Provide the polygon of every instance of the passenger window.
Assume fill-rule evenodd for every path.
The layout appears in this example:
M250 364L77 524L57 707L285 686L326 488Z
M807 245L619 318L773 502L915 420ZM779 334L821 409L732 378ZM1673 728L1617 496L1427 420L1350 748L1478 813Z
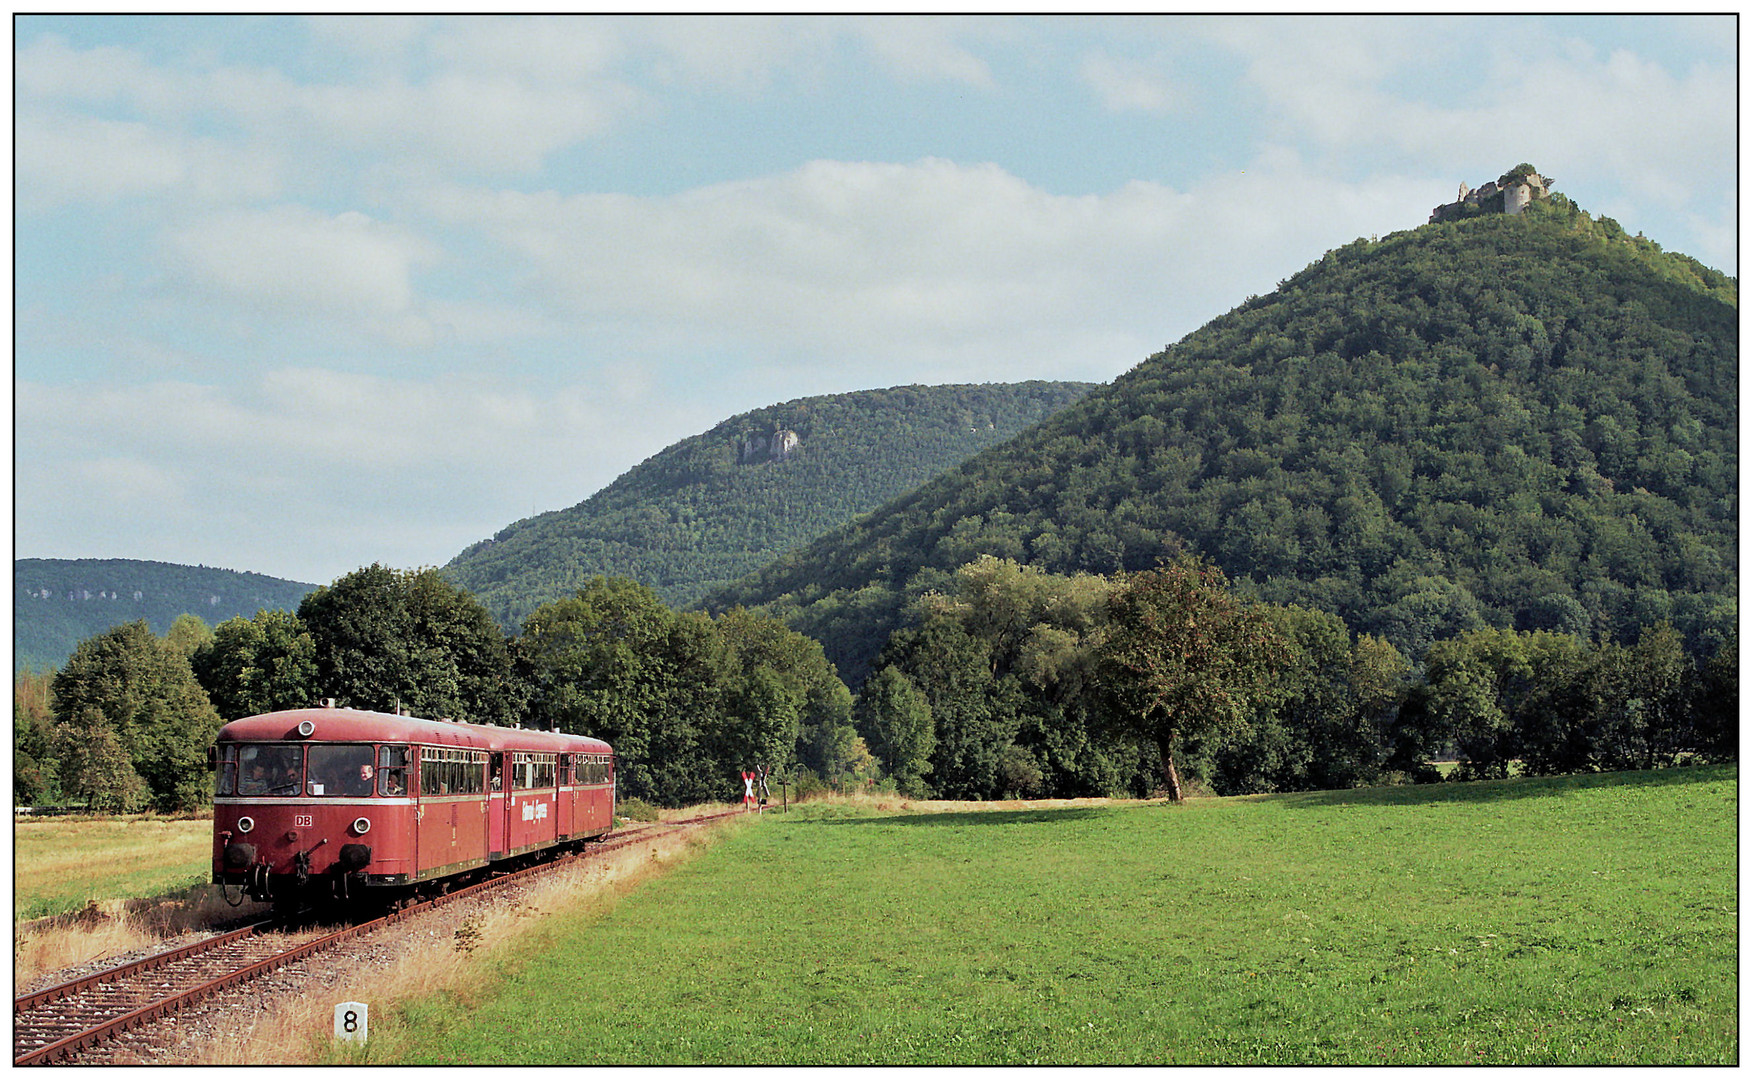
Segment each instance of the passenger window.
M442 762L438 759L436 750L426 749L422 751L420 762L420 773L421 781L420 790L422 795L438 795L445 794L442 771Z
M407 790L406 774L409 748L405 746L384 746L379 749L378 766L378 789L380 794L387 797L405 796Z

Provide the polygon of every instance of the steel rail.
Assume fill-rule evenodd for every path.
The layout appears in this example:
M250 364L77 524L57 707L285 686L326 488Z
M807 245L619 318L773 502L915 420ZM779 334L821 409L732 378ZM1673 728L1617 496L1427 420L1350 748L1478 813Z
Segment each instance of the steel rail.
M181 1010L201 1000L357 936L363 935L455 900L500 887L599 853L615 850L639 842L651 827L697 825L747 811L736 810L689 819L639 826L617 837L608 836L591 848L497 876L443 894L358 925L346 927L54 1041L23 1054L15 1054L14 1066L43 1064L89 1047L104 1039ZM15 1017L98 984L118 981L262 932L279 921L270 920L51 987L15 999Z
M15 998L15 1014L32 1011L42 1005L71 995L96 985L121 979L264 932L277 924L277 920L271 919L116 966Z

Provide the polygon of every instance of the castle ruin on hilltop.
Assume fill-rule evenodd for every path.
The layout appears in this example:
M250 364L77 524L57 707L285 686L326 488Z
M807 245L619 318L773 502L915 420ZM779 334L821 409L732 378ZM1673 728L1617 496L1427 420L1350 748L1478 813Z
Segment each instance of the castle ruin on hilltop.
M1435 206L1429 220L1433 224L1487 213L1518 214L1535 199L1549 197L1551 180L1540 175L1531 166L1523 165L1475 190L1461 182L1456 202Z

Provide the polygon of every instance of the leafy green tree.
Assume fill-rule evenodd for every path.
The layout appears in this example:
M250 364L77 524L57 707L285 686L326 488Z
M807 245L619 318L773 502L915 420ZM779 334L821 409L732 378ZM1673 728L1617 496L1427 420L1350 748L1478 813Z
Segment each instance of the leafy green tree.
M1379 782L1389 747L1387 734L1392 718L1409 687L1410 665L1392 644L1368 635L1354 635L1336 616L1303 608L1269 606L1263 609L1286 646L1285 662L1275 667L1250 724L1233 728L1213 756L1213 787L1222 794L1260 791L1341 789Z
M1600 693L1605 687L1598 676L1604 652L1573 635L1554 634L1522 638L1529 644L1528 675L1524 701L1515 720L1518 732L1516 741L1524 770L1533 775L1555 775L1595 771L1601 767L1600 750L1602 707Z
M1244 724L1247 714L1266 693L1270 667L1285 660L1285 644L1263 614L1236 597L1221 569L1194 557L1184 556L1157 568L1122 577L1109 602L1107 634L1099 649L1103 681L1110 699L1110 718L1117 728L1158 749L1170 800L1183 801L1184 794L1174 759L1177 746L1183 737L1203 738Z
M54 750L60 770L59 784L66 797L83 803L87 809L118 813L136 812L148 804L151 795L146 783L134 767L130 754L104 716L95 708L85 706L56 728Z
M839 784L857 779L861 762L869 758L869 752L857 734L853 721L853 696L836 677L832 685L812 691L806 704L797 753L801 763Z
M1738 733L1737 680L1737 637L1729 637L1702 668L1699 673L1692 747L1704 761L1728 761L1737 758Z
M912 797L928 797L930 790L925 778L931 770L931 758L936 741L934 724L929 703L916 685L897 667L884 667L868 680L857 697L854 713L856 725L864 734L864 739L900 792Z
M1596 695L1601 714L1598 754L1603 769L1647 769L1671 765L1688 743L1691 699L1691 667L1679 635L1669 623L1646 628L1635 644L1627 648L1609 644L1604 647L1595 671L1599 684Z
M851 723L851 696L822 652L820 644L786 627L781 621L736 608L712 621L722 649L723 681L726 698L724 765L739 768L757 764L772 768L782 767L800 753L804 764L835 783L843 779L856 735Z
M212 640L192 655L192 668L221 716L229 720L283 709L307 707L316 704L322 697L313 638L295 613L264 609L248 619L237 617L222 622L214 631Z
M373 563L307 595L297 613L313 641L320 697L334 697L341 705L386 711L399 707L429 716L445 716L470 722L509 724L520 714L524 688L514 680L507 640L487 612L468 594L442 577L437 570L398 571Z
M696 614L676 616L648 588L623 578L596 578L572 597L542 606L529 616L515 644L518 666L532 689L531 714L541 726L604 738L616 747L619 788L627 795L664 805L724 798L734 773L721 766L709 743L721 709L723 660L719 640L710 620Z
M925 694L942 729L938 752L946 764L977 765L977 771L953 782L947 772L934 778L939 786L959 784L960 797L984 798L1023 793L1064 797L1119 794L1139 785L1135 752L1100 728L1094 703L1095 643L1104 626L1110 581L1095 574L1057 575L1004 558L984 554L956 570L942 588L927 592L916 605L922 625L915 636L896 635L883 661L899 663ZM983 685L987 699L983 713L971 696ZM971 665L984 663L985 675Z
M50 708L51 674L28 671L15 672L13 763L15 805L39 805L53 801L58 795L58 765L52 753L54 719Z
M191 613L183 613L175 618L165 634L166 640L185 655L191 657L203 647L211 643L214 637L214 631L202 618Z
M1506 776L1510 761L1524 757L1539 771L1568 771L1586 767L1592 739L1584 737L1578 746L1575 727L1593 708L1586 700L1576 698L1578 683L1593 663L1585 643L1571 635L1544 631L1521 632L1489 628L1435 643L1426 657L1426 691L1424 703L1429 724L1466 759L1459 777L1469 779Z
M736 679L726 698L723 728L720 735L721 761L744 764L754 769L769 770L788 762L793 756L800 727L799 707L801 700L799 689L770 667L762 665Z
M894 634L880 661L884 666L899 666L924 694L934 723L935 737L930 759L930 785L937 798L984 799L1001 795L1000 763L1021 728L1024 702L1017 679L1011 673L994 676L992 647L951 619L928 619L922 626ZM875 744L881 744L872 732L865 731Z
M107 756L109 743L102 733L112 734L159 808L169 811L191 809L209 800L206 754L220 725L220 718L194 676L187 657L178 647L154 636L144 621L135 621L85 640L54 678L51 709L60 730L55 744L64 795L91 797L95 789L85 773L100 767L109 791L119 782ZM81 739L92 744L89 752L75 749Z

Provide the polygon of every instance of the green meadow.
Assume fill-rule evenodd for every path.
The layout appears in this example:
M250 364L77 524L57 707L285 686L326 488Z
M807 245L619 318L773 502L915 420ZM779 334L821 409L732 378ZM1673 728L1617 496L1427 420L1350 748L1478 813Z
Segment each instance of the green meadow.
M513 945L483 957L463 996L438 992L379 1013L369 1047L335 1051L332 1060L414 1064L1244 1064L1732 1064L1737 1060L1736 767L1651 772L1061 809L889 814L816 803L749 823L616 903L549 918Z
M210 880L214 828L210 817L171 818L148 815L23 818L14 820L14 920L39 918L79 910L94 901L165 895Z

